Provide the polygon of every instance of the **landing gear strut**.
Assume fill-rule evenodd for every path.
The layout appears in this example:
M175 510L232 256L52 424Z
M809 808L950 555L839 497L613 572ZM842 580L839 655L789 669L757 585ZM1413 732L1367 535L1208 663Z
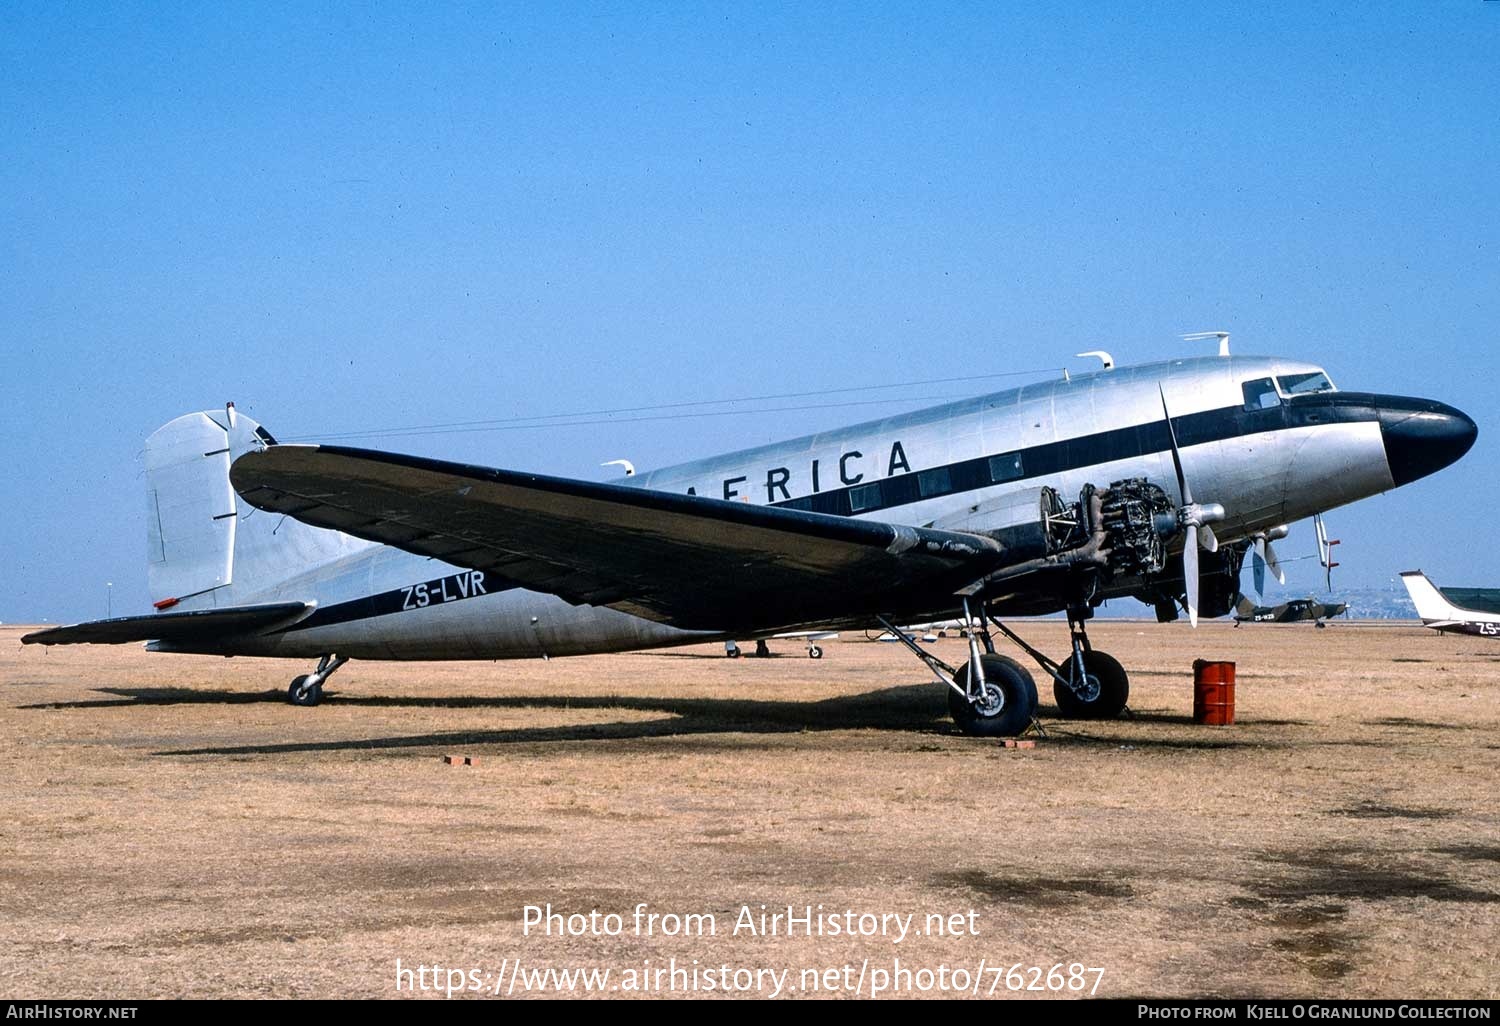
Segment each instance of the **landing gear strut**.
M1060 715L1067 718L1086 719L1115 719L1125 710L1129 695L1128 675L1120 663L1110 655L1092 648L1087 637L1085 623L1093 613L1086 605L1068 609L1071 650L1064 663L1055 662L1031 646L998 620L990 617L996 628L1030 655L1053 679L1053 693Z
M884 628L925 663L947 690L949 708L956 724L963 732L974 736L1011 737L1018 735L1034 724L1037 701L1036 685L1029 672L1014 660L996 654L983 617L974 615L968 597L963 600L970 653L969 662L957 670L922 648L895 624L883 617L877 617Z
M349 658L330 653L320 657L317 669L311 674L298 676L292 680L288 690L288 700L291 704L299 706L316 706L321 700L323 683L339 668L347 662Z

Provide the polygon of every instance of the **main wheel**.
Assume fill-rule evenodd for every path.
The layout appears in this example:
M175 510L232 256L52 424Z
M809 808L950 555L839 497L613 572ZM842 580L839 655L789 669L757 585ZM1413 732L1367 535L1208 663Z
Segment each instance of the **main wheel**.
M809 646L808 654L810 659L821 659L823 656L823 652L822 648L816 645Z
M1102 651L1088 650L1083 655L1085 680L1081 692L1059 681L1054 681L1054 695L1060 714L1066 717L1081 719L1112 719L1118 717L1127 704L1129 693L1128 675L1120 663ZM1071 684L1077 671L1076 664L1071 655L1061 663L1062 672Z
M319 704L322 694L322 684L318 683L307 685L308 675L301 675L293 679L288 690L288 699L291 704L299 706L315 706Z
M966 734L989 737L1009 737L1018 735L1031 724L1037 701L1036 685L1030 674L1020 664L1004 656L989 654L981 656L985 681L984 692L978 701L971 702L952 688L948 688L948 701L950 712L957 726ZM956 676L958 686L968 689L970 665L966 663Z

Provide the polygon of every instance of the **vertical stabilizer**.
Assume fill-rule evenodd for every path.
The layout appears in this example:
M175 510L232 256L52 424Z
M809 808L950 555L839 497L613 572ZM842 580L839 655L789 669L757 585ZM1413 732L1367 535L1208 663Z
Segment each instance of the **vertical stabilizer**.
M1453 606L1421 571L1401 572L1401 578L1417 610L1419 616L1424 622L1439 621L1464 621L1468 616L1465 611Z
M146 440L145 458L148 493L148 588L156 608L199 609L261 601L297 577L371 545L340 532L314 527L248 506L233 490L228 476L232 462L244 453L276 443L263 428L230 405L222 409L184 415L161 427Z

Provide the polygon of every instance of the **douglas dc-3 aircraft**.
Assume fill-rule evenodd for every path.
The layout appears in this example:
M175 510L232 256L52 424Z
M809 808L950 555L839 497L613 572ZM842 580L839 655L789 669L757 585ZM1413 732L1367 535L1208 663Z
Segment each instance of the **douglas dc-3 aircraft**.
M1500 589L1462 588L1438 588L1420 571L1401 572L1402 580L1424 625L1443 633L1454 632L1494 638L1500 636Z
M1337 390L1322 369L1301 362L1220 353L1046 382L632 476L624 482L596 483L339 446L283 445L233 406L172 420L146 441L151 591L158 613L43 630L24 640L44 644L149 640L152 651L320 658L314 671L291 682L290 701L316 705L327 677L350 658L427 660L551 657L881 625L905 642L943 684L957 725L974 735L1014 735L1031 725L1038 698L1033 678L1019 663L995 653L990 626L1015 641L1049 674L1062 716L1115 717L1128 701L1128 675L1114 658L1089 646L1085 624L1103 599L1131 595L1155 606L1160 620L1228 614L1244 554L1287 523L1414 481L1460 459L1478 435L1473 420L1442 402ZM928 653L895 626L957 616L969 623L969 662L957 670ZM1021 640L1001 618L1067 611L1072 651L1055 662Z

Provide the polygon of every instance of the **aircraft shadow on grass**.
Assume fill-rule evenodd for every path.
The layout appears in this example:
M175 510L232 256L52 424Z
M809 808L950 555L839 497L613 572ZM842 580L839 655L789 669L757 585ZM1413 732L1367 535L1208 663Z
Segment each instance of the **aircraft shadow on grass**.
M459 746L581 742L619 742L672 737L741 734L765 735L864 729L908 733L915 739L925 733L954 733L943 694L926 682L813 701L775 701L748 699L612 695L572 696L461 696L432 698L328 694L326 704L373 708L621 710L663 714L663 719L490 730L455 731L406 736L302 741L172 750L158 753L169 756L238 756ZM117 699L35 704L21 709L74 709L207 704L281 704L284 697L280 691L244 692L165 688L100 688ZM1266 740L1227 738L1131 738L1133 748L1200 750L1266 746ZM1048 743L1117 747L1117 737L1096 737L1056 723L1047 724ZM1190 723L1190 717L1153 713L1137 714L1138 721L1153 723Z

